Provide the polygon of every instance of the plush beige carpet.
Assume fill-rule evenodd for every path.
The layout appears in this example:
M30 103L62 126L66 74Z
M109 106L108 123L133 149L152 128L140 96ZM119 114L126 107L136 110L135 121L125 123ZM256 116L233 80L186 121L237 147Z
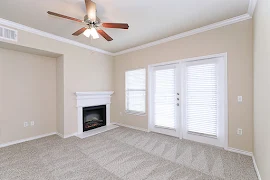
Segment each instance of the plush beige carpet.
M19 144L0 149L0 180L89 180L108 180L129 179L138 180L142 179L153 180L235 180L257 180L251 157L229 152L218 148L202 144L154 133L149 133L138 131L121 127L84 139L74 137L63 139L55 135L48 137Z

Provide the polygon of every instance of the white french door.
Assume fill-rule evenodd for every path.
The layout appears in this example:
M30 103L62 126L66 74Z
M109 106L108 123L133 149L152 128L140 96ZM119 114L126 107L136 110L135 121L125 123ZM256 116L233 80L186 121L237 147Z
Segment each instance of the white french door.
M150 122L149 126L151 131L195 141L222 147L226 146L227 126L227 121L224 120L227 118L226 106L227 102L226 89L226 56L217 55L212 57L207 57L180 61L173 64L168 64L154 65L149 68L150 77L149 80L149 111L150 109L149 118Z
M224 102L224 67L223 63L222 58L211 58L209 59L204 59L196 61L191 61L183 64L183 110L183 138L222 147L224 144Z
M177 121L179 114L177 103L179 103L177 99L177 95L178 85L177 80L178 68L178 64L172 64L168 65L158 66L152 69L152 93L153 91L152 98L152 110L151 114L152 114L153 121L151 121L150 126L151 131L165 134L178 137L180 128L179 127L179 121Z

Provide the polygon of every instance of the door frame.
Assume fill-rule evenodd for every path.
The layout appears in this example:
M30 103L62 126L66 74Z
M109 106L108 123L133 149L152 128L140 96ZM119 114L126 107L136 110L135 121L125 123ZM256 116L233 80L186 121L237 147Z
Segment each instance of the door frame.
M204 59L219 58L223 58L224 62L224 105L223 103L224 108L224 112L223 116L224 122L224 132L223 143L222 147L226 149L228 148L228 90L227 69L227 52L225 53L215 54L211 55L195 57L193 58L189 58L172 61L165 62L161 63L153 64L148 65L148 84L147 82L148 88L148 118L148 130L150 133L153 120L153 103L152 105L153 99L153 76L152 78L153 72L153 68L157 66L161 66L173 64L177 64L181 67L177 72L177 76L181 76L180 80L181 86L182 88L183 86L183 72L183 66L182 64L189 61L195 61ZM181 110L180 117L176 117L181 119L181 122L179 123L180 127L180 133L177 137L181 139L183 138L182 125L183 127L183 120L184 102L182 101L183 93L183 92L180 87L176 87L180 89L176 89L181 94L180 101L180 106Z

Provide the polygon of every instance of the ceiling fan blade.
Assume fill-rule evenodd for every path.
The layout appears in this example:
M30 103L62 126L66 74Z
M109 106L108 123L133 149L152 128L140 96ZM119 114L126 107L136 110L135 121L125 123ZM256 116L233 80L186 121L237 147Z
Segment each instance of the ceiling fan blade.
M72 34L72 35L77 36L78 36L84 32L84 31L88 28L84 27L80 29Z
M84 21L71 17L60 14L54 12L48 11L47 13L51 15L63 18L75 21L79 22L83 22Z
M104 31L100 29L97 29L97 32L102 36L108 41L112 41L113 39Z
M96 3L95 3L90 0L85 0L86 9L88 17L92 22L95 22L96 20Z
M129 25L125 23L103 23L102 26L106 28L115 28L124 29L128 29L129 27Z

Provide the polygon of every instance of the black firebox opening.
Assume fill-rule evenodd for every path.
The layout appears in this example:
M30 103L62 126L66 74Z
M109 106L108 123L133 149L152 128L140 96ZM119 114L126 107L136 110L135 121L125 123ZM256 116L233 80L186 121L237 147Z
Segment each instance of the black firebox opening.
M93 129L106 125L106 105L102 105L100 106L84 107L83 110L83 131L87 131Z

